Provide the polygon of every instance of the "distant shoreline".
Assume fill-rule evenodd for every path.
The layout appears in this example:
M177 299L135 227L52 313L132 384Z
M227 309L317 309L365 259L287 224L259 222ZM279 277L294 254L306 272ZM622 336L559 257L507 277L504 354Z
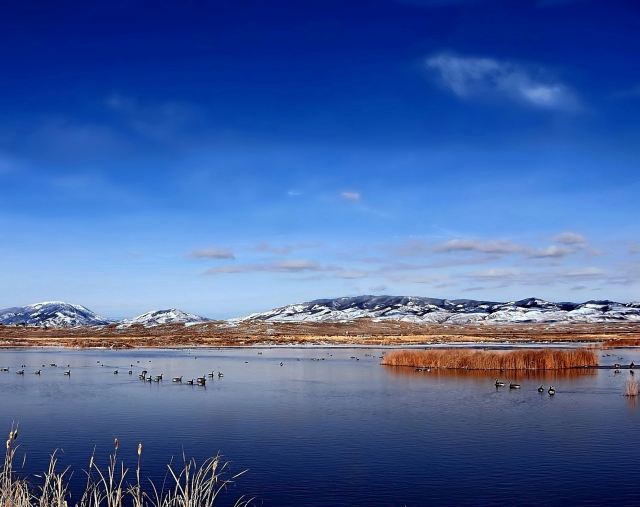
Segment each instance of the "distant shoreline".
M122 329L112 326L44 329L0 326L0 347L46 347L123 349L130 348L169 348L277 346L363 346L382 346L387 347L437 345L466 345L470 346L536 344L595 344L602 343L606 346L640 346L640 323L556 324L536 324L532 323L456 325L438 324L419 324L396 321L373 322L367 318L351 322L297 323L245 322L232 327L220 322L213 322L186 326L182 324L168 324L150 327L135 326Z

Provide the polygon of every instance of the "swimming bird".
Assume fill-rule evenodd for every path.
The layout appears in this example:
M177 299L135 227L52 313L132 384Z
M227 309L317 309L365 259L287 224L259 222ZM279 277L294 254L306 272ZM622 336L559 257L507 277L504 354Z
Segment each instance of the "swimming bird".
M498 380L500 379L496 378L495 381L495 386L498 387L503 386L506 384L503 382Z
M214 376L214 371L211 372L207 374L209 375L206 375L210 378L213 378Z
M41 370L36 370L34 373L34 374L39 375L41 374Z
M630 364L629 368L632 369L636 366L635 365L633 361L630 363Z
M221 372L218 372L218 377L220 378L224 376L225 375Z
M197 379L197 383L200 385L205 386L206 382L206 377L200 377L198 378Z
M24 370L25 369L16 371L16 374L24 375Z
M9 368L7 367L2 367L1 369L0 367L0 371L4 372L8 372L9 370Z
M521 387L521 385L519 384L510 382L509 384L509 388L512 389L520 389Z
M187 385L192 385L194 384L194 380L192 379L187 381Z
M538 392L540 392L540 393L544 392L544 386L542 385L538 388Z
M128 373L130 376L132 374L132 370L129 370Z
M280 362L280 366L283 366L283 362Z
M114 372L114 374L118 374L118 370L114 370L113 374Z
M550 395L554 395L556 391L555 390L553 386L550 386L549 391L548 389L548 394Z
M176 377L172 378L172 382L182 382L182 378L183 378L181 375L180 377Z
M66 376L70 376L70 370L68 370L64 372L65 377Z

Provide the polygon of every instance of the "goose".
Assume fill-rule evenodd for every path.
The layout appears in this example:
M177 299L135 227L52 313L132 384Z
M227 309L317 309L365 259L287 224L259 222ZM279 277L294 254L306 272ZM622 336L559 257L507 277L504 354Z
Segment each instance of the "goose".
M57 367L57 364L54 363L50 363L50 366L53 367Z
M39 375L41 374L41 370L36 370L34 373L34 374Z
M280 362L280 366L283 366L283 362Z
M132 373L132 370L129 370L128 373L130 375L132 375L133 371Z
M224 374L222 372L218 372L218 376L219 378L224 377Z
M172 378L172 382L182 382L182 378L183 378L181 375L180 377L176 377Z
M161 379L157 376L152 380L155 382L160 382Z
M113 374L114 372L114 374L118 374L118 370L114 370Z
M66 376L70 376L70 370L68 370L64 372L65 377Z
M206 377L201 377L197 378L197 383L204 386L206 383Z
M214 376L214 371L211 371L213 372L207 374L207 375L209 378L213 378Z
M548 393L549 395L553 395L555 394L555 390L553 386L550 386L549 391L548 389Z
M146 381L150 382L152 381L152 377L150 376L149 375L146 379Z
M619 368L622 366L618 363L615 363L614 366L615 368Z
M521 387L521 385L519 384L510 382L509 384L509 388L512 389L520 389Z
M4 367L0 369L0 371L4 372L8 372L9 370L9 368L8 367Z
M544 386L542 385L538 388L538 392L540 392L540 393L544 392Z
M498 380L500 379L496 378L495 381L495 386L498 387L503 386L506 384L503 382Z
M24 370L25 369L16 371L16 374L24 375Z
M633 361L630 363L630 364L629 368L632 369L636 366L635 365Z
M192 385L194 384L194 380L192 379L187 381L187 385Z

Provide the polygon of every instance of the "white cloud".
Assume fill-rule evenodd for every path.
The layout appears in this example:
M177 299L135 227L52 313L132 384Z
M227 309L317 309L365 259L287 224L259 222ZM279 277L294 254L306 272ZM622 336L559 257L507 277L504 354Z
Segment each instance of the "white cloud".
M439 72L440 77L444 85L459 97L465 98L474 96L503 97L523 103L533 107L561 110L576 110L579 102L569 88L561 83L534 77L532 72L520 65L489 58L460 57L446 54L440 54L427 59L426 66Z
M560 258L575 253L573 249L567 246L559 246L553 245L547 248L531 250L527 255L527 257L535 259L552 258Z
M359 201L361 197L359 193L357 192L352 192L346 191L341 193L341 197L346 200L353 201Z

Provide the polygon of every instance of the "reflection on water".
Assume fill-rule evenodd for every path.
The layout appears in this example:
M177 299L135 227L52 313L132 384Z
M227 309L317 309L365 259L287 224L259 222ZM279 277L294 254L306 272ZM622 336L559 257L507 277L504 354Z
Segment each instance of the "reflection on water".
M384 366L390 376L413 376L447 378L463 380L472 380L475 382L486 382L490 384L494 383L496 378L506 381L523 381L528 380L535 381L539 381L543 383L556 383L562 380L578 380L581 378L597 376L599 370L587 368L580 368L557 370L508 370L504 371L494 370L467 370L440 368L431 368L430 370L414 371L414 368L404 367Z
M242 494L259 497L263 505L359 505L492 504L595 505L617 502L627 505L640 500L640 492L628 473L636 464L635 444L640 413L636 400L622 396L629 371L589 370L505 372L438 370L415 372L410 368L379 366L382 349L276 348L229 350L1 350L0 365L11 369L0 373L0 431L20 422L19 461L26 455L25 473L41 472L46 466L49 453L59 446L60 466L72 465L77 486L95 445L96 459L105 464L116 437L120 441L119 455L134 469L138 442L143 442L142 473L162 483L170 457L195 457L199 462L220 450L235 472L250 469L225 498L231 500ZM206 387L171 382L171 377L195 378L214 371L225 376L208 378ZM639 351L618 349L614 357L601 358L602 363L634 360L640 364ZM522 389L494 388L494 378L521 383ZM145 383L136 377L143 368L165 380ZM556 386L556 396L536 392L540 384ZM25 375L14 374L25 363Z

